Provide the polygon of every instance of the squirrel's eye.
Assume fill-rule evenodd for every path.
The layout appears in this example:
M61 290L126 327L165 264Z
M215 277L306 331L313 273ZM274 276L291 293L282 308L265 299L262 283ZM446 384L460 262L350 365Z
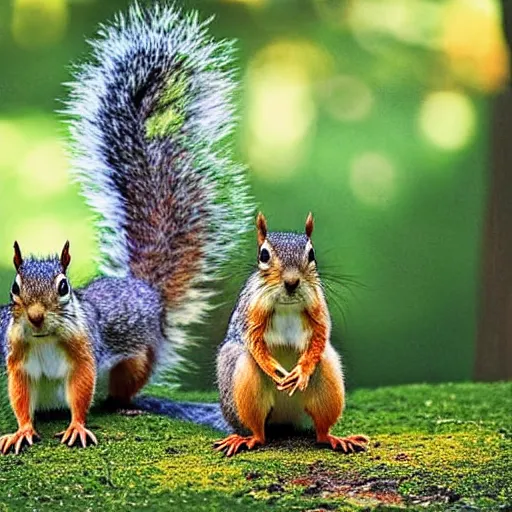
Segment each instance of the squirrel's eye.
M315 253L313 248L312 247L309 251L308 255L308 259L309 263L316 261L315 260Z
M20 293L20 288L17 282L14 282L11 289L11 293L14 295L18 296Z
M70 288L69 290L69 285L66 279L62 279L59 284L58 287L58 294L62 297L63 297L69 294Z
M270 255L269 251L265 248L263 248L260 252L259 258L261 263L268 263L270 259Z

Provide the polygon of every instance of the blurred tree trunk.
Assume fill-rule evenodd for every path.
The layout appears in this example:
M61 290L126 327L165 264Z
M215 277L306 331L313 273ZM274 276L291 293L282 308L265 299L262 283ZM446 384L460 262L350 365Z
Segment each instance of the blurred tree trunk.
M483 254L481 308L476 351L475 378L481 380L512 379L512 90L509 88L496 98L492 114L491 170L488 206L484 237ZM512 35L512 1L501 0L505 36L510 52Z

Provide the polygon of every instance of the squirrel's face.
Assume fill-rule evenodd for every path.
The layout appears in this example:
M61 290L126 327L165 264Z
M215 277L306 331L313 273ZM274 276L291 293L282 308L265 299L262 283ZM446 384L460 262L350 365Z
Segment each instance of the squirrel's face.
M55 334L61 326L66 315L66 308L70 303L72 298L70 285L65 273L70 262L69 249L69 242L65 245L60 258L56 257L44 259L28 258L23 260L18 244L15 242L15 251L14 262L17 273L15 280L11 288L11 296L14 321L20 323L25 333L33 337L44 337Z
M260 213L257 218L258 236L258 266L260 278L263 282L260 287L263 295L259 298L270 306L281 305L310 306L318 300L318 295L321 291L321 286L317 269L315 253L311 239L313 228L313 216L309 214L306 223L305 233L278 232L268 233L265 217Z

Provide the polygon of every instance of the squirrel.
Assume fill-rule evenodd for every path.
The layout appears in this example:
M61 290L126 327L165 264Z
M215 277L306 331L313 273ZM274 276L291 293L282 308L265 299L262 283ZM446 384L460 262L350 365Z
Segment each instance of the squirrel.
M226 138L233 130L233 44L229 41L216 42L207 32L208 22L199 22L197 13L184 14L174 7L159 5L144 9L135 4L125 16L119 15L112 24L103 26L93 45L93 60L78 67L65 112L70 116L72 168L88 203L97 214L102 276L81 288L73 289L67 274L71 259L68 241L59 255L46 258L24 257L17 241L14 245L15 280L12 285L10 305L0 307L0 346L6 368L9 400L18 424L16 433L0 437L0 452L4 454L32 444L38 436L33 423L36 410L68 406L71 412L70 426L58 435L67 446L97 444L97 438L86 426L87 414L93 400L98 375L107 375L109 397L120 405L129 402L159 368L180 363L179 348L187 342L186 327L202 318L212 294L210 283L219 275L250 223L252 209L244 168L234 162Z
M350 452L365 450L369 440L365 435L357 435L343 438L332 435L330 431L341 415L345 403L344 379L340 359L330 342L331 321L318 270L315 252L311 239L314 223L311 212L307 217L304 234L285 232L267 232L267 221L261 212L257 217L258 269L248 278L231 317L225 340L219 349L217 359L217 377L220 393L221 408L225 418L237 432L214 444L217 450L231 456L243 449L252 449L265 443L267 425L288 425L301 428L307 415L314 423L317 443L330 445L332 449Z

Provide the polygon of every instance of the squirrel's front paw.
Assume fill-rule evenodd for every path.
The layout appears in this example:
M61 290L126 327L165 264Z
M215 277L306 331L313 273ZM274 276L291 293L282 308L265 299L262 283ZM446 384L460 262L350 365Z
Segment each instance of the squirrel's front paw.
M16 433L7 435L0 437L0 453L6 455L12 448L15 454L19 454L22 447L26 444L32 446L35 440L39 440L39 436L32 426L28 426L19 429Z
M309 382L310 376L304 370L301 365L297 365L281 382L277 387L278 391L286 391L290 390L289 397L293 395L297 389L304 391L307 387Z
M61 443L66 444L71 448L79 438L81 446L85 448L89 444L93 444L97 446L98 442L95 436L90 430L86 429L84 424L76 422L72 422L68 428L64 431L56 434L56 437L61 437Z

